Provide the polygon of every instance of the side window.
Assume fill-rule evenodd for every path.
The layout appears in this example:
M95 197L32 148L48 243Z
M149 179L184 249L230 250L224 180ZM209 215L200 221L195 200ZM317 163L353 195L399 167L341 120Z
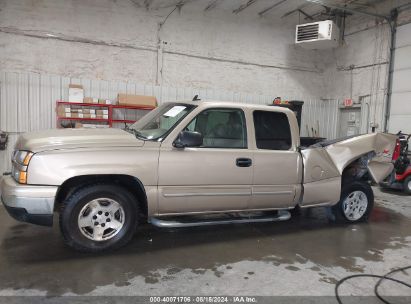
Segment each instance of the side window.
M200 132L203 136L203 148L247 148L247 141L245 117L243 111L238 109L210 109L204 111L197 115L197 117L192 120L186 128L186 130Z
M253 114L255 130L256 144L258 149L278 150L289 150L291 147L291 135L289 123L288 119L286 114L280 112L262 111L254 111Z

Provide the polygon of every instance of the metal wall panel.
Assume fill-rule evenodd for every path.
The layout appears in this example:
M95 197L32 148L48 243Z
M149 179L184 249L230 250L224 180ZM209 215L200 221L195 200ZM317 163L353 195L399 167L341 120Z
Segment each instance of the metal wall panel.
M399 48L407 45L411 45L411 37L410 32L411 28L411 24L408 24L400 26L397 28L396 41L396 47Z
M195 94L204 100L218 100L244 103L267 104L271 103L275 96L249 94L245 93L211 89L179 88L174 87L145 85L131 82L81 79L62 76L32 73L20 73L4 71L0 71L0 130L5 131L11 134L7 152L0 151L0 171L10 170L9 160L15 141L20 133L52 128L56 127L55 101L59 99L68 100L68 84L82 84L85 91L85 96L116 100L118 93L125 93L156 96L160 104L164 101L191 100ZM311 136L313 132L321 137L335 138L338 112L338 101L324 101L296 96L291 96L288 100L304 100L301 136ZM144 111L133 114L123 112L119 110L114 114L121 118L138 119L142 117ZM115 127L125 127L121 123Z
M391 105L389 124L389 131L393 133L400 131L407 133L411 133L411 108L410 103L411 89L410 85L411 73L411 24L408 24L398 27L397 31L396 46L394 62L393 84L392 88Z

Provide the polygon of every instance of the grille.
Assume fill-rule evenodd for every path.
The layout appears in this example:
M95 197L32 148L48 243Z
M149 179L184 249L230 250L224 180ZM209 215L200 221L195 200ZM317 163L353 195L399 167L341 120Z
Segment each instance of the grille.
M297 41L303 41L315 39L318 39L319 28L319 24L313 24L309 25L306 25L298 26L297 35Z

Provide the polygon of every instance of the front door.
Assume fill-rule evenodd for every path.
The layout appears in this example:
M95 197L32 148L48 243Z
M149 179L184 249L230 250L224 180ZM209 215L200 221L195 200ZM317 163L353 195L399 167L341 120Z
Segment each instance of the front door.
M235 108L211 108L200 113L186 126L185 130L200 132L204 138L202 146L182 149L175 148L171 145L162 146L160 151L159 168L159 214L195 213L242 210L248 207L251 197L251 189L253 168L252 167L252 153L248 149L246 121L242 110Z

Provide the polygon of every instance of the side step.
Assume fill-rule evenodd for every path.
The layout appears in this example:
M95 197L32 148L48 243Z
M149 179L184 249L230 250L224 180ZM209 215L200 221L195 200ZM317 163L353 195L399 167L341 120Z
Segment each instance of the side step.
M270 222L290 220L291 216L290 212L285 210L281 210L274 214L271 212L270 216L267 216L267 213L258 213L264 215L254 216L244 216L244 212L242 216L225 215L225 217L208 217L202 218L199 216L192 217L186 216L179 217L178 219L174 218L160 219L154 217L150 218L150 223L155 226L162 228L173 228L194 227L198 226L221 225L226 224L249 223L253 223Z

